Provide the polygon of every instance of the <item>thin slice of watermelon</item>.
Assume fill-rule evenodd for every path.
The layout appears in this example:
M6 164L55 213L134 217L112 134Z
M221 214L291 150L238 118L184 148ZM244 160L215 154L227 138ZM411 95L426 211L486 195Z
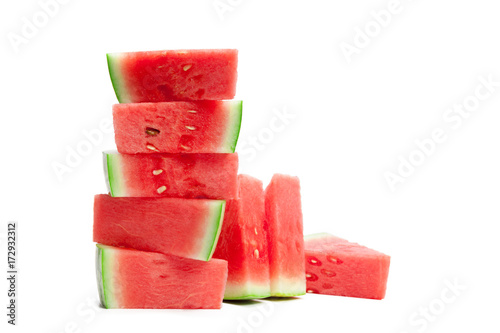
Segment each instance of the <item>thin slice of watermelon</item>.
M116 95L120 103L156 102L171 101L202 100L214 100L233 99L236 89L238 53L235 49L216 49L212 50L176 50L118 53L107 54L107 58L110 75Z
M306 284L304 272L304 261L303 222L301 206L300 187L299 178L280 174L275 174L272 179L265 192L265 209L266 213L265 228L268 236L270 269L271 291L272 296L286 297L293 296L304 295L306 291Z
M140 251L132 249L114 247L97 244L96 259L96 272L101 304L104 308L145 309L221 309L227 274L227 262L223 260L213 259L207 262L158 253Z
M237 181L238 157L237 153L229 154L122 154L114 152L104 152L104 167L109 193L115 197L167 197L217 199L222 200L235 198L237 194Z
M190 102L137 103L123 104L117 104L113 106L113 119L116 144L119 152L128 154L147 153L234 153L239 134L242 112L242 101L192 101Z
M94 202L94 227L93 231L94 241L105 245L134 248L138 250L165 253L195 259L209 261L214 251L220 233L225 207L225 201L216 200L166 198L136 198L132 197L120 198L114 198L108 195L96 195Z
M228 300L262 298L271 296L270 290L269 267L268 249L266 236L263 227L265 212L263 186L261 180L245 175L238 175L238 199L234 199L227 202L224 221L221 234L213 257L228 260L228 278L224 298Z
M390 262L390 257L384 254L326 233L320 233L305 237L305 256L307 287L307 292L332 295L377 299L383 299L385 295Z

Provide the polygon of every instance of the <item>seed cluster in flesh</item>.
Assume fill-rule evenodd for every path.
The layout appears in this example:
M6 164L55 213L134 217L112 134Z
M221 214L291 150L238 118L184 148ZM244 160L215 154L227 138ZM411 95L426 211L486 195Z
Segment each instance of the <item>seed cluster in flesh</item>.
M333 270L324 268L320 270L321 275L327 278L334 278L338 274ZM323 262L314 256L307 256L306 260L308 264L315 266L322 266ZM326 258L328 263L339 265L343 263L343 261L335 257L328 255ZM312 282L316 281L320 278L316 274L306 271L306 280ZM326 282L321 286L325 289L329 289L333 288L334 284L330 282L330 283ZM306 293L319 293L319 291L313 288L308 288Z

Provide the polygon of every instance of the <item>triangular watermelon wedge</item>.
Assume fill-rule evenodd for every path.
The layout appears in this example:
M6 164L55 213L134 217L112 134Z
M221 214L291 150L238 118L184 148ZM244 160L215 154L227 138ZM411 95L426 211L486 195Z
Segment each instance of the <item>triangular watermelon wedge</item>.
M390 257L384 254L360 245L326 233L319 233L305 237L305 260L306 268L307 292L323 294L374 299L383 299L385 295L390 262Z
M96 273L100 299L103 308L114 308L143 309L147 308L160 309L221 309L225 285L227 277L227 262L223 260L213 259L208 262L151 252L145 252L132 249L114 247L98 244L96 254Z

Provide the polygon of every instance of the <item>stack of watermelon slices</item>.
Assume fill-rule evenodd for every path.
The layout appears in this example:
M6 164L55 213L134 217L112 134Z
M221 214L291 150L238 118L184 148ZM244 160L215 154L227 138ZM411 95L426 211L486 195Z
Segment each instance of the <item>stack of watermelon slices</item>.
M113 105L113 119L117 152L104 152L104 168L109 194L94 196L94 241L98 243L96 263L99 292L102 305L107 308L221 308L228 273L227 260L212 259L224 219L226 201L237 197L238 156L234 152L239 134L242 112L242 101L234 101L237 75L237 50L184 50L108 54L108 67L115 92L120 104Z
M147 308L216 309L221 307L223 299L228 300L300 296L308 292L334 295L380 299L384 298L390 258L383 254L327 234L318 234L304 238L299 179L276 173L265 190L261 181L248 175L238 175L238 156L234 152L238 139L242 116L242 101L234 101L237 73L237 50L181 50L108 54L108 67L115 92L120 104L113 105L113 119L118 152L104 152L104 168L109 194L94 196L94 240L97 244L96 269L101 304L106 308Z

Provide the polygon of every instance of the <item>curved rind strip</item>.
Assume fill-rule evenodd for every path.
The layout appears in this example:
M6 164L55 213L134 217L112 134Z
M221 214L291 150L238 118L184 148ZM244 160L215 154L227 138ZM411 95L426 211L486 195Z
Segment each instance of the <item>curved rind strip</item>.
M102 307L106 308L106 301L104 291L103 279L102 274L103 270L102 263L102 250L98 245L96 248L96 276L98 287L99 296L100 302Z
M229 120L227 124L227 130L225 138L225 142L223 144L221 148L224 149L220 152L225 152L234 153L239 137L241 127L242 115L242 101L232 101L229 114Z
M107 61L109 74L111 79L114 91L117 98L120 103L127 103L131 102L124 80L121 68L121 61L119 53L107 53Z
M98 280L99 294L102 306L105 308L119 308L119 304L117 304L117 291L114 284L115 283L114 270L115 270L114 263L115 262L114 255L115 250L111 247L100 244L96 244L97 248L96 265L97 272L100 277Z
M251 299L266 298L271 296L269 285L261 285L254 283L249 282L243 287L240 285L236 285L232 286L226 283L226 287L224 296L224 300L242 300ZM243 294L245 296L238 296Z
M306 291L306 283L305 279L301 280L295 279L297 278L292 279L282 276L275 280L271 280L271 290L275 290L272 292L272 296L281 297L289 297L305 295L306 294L305 289ZM276 290L287 290L287 292L281 292Z
M218 200L218 203L213 205L211 209L210 220L215 222L212 229L209 230L205 239L205 243L208 250L206 261L210 260L216 248L217 243L222 229L222 224L223 222L226 203L224 200Z
M106 152L103 152L103 168L105 177L105 181L108 191L111 195L112 197L112 190L110 184L109 170L108 155Z
M103 152L103 158L106 181L106 183L109 192L112 197L125 196L122 175L120 159L120 155L115 152Z
M322 239L327 238L332 236L334 236L330 234L325 232L320 233L310 234L303 237L306 242L307 240Z

